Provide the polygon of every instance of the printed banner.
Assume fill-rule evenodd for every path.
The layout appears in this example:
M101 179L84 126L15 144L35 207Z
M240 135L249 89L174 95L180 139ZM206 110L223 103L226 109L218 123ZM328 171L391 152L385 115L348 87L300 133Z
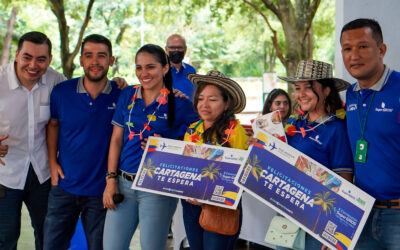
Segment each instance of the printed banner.
M174 140L156 137L149 137L148 142L139 167L136 178L132 186L135 189L184 199L194 198L203 203L234 209L236 209L242 193L242 189L234 184L233 182L240 167L247 157L248 151L216 146L206 144L198 145L194 143Z
M321 242L332 249L353 249L361 232L374 203L374 198L319 163L268 133L260 132L257 135L257 142L249 148L250 152L247 161L243 163L235 180L236 184L244 188L244 190L285 216Z
M271 112L256 118L252 124L252 129L253 127L254 134L256 134L260 131L268 132L278 138L283 142L287 142L287 140L282 121L279 111L275 111Z

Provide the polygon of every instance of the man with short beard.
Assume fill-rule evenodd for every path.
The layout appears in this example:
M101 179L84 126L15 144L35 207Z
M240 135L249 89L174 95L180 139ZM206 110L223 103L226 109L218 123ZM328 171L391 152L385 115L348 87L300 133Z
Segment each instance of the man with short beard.
M165 48L170 60L171 66L171 71L173 79L173 88L181 91L193 101L193 96L194 88L193 84L186 78L187 74L192 73L196 73L195 69L190 65L183 62L184 57L187 49L185 39L181 36L177 34L172 34L167 40L166 48Z
M110 41L101 35L94 34L88 36L82 41L80 63L84 70L84 76L62 82L53 89L50 99L51 118L47 130L47 141L52 185L49 196L48 211L45 221L44 249L67 249L78 219L81 215L89 249L102 249L102 237L106 210L103 206L102 197L106 181L108 147L112 132L111 122L120 92L116 83L107 79L108 68L113 65L112 47Z

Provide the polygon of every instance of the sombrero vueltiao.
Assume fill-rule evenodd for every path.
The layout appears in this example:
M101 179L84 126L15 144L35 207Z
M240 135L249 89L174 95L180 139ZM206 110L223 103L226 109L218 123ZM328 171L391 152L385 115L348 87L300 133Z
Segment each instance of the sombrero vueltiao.
M321 61L311 60L303 60L299 62L296 73L295 77L285 77L277 76L283 80L292 83L300 81L308 81L326 79L330 79L334 81L334 86L338 91L342 91L348 88L351 84L346 81L338 78L334 78L333 75L332 65Z
M187 77L194 85L197 88L199 84L204 83L210 83L218 86L227 91L227 93L231 96L234 103L234 114L239 113L245 109L246 103L246 98L245 94L243 90L238 83L227 77L220 72L215 70L211 70L205 75L189 73Z

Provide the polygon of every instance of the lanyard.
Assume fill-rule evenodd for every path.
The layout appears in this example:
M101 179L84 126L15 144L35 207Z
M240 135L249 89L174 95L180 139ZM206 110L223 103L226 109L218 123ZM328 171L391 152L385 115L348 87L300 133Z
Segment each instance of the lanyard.
M364 135L366 124L367 119L369 111L376 93L378 91L374 91L367 109L365 117L364 124L362 124L360 112L360 107L359 102L360 92L361 90L358 91L357 99L357 103L358 115L361 132L361 139L365 140L364 139ZM390 72L390 70L388 70L384 80L383 83L386 83L387 80Z
M376 91L373 93L367 109L364 121L364 124L362 124L360 112L360 108L359 101L360 91L362 91L361 89L358 93L357 98L358 115L359 121L361 132L361 139L364 139L364 135L366 124L367 119L369 111L371 106L376 93Z

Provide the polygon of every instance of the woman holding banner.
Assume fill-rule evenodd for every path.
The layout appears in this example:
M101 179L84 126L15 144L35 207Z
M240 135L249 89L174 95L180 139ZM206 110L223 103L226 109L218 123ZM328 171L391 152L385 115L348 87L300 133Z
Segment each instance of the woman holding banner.
M108 171L106 178L107 183L103 197L104 206L108 209L105 222L104 235L104 249L116 250L129 248L130 241L140 221L140 236L141 248L145 250L165 249L170 224L177 205L177 199L146 192L131 189L132 183L136 175L143 152L142 146L148 136L159 135L163 137L175 139L183 136L188 124L198 120L198 116L194 110L190 101L184 98L174 98L169 60L163 49L157 45L147 44L140 48L136 55L136 74L141 84L125 88L120 96L112 122L114 126L109 150Z
M225 147L243 149L247 148L246 142L247 138L246 133L244 129L235 118L235 114L240 112L245 108L246 98L244 93L239 84L217 71L211 71L206 75L192 74L188 74L188 78L196 87L193 106L199 114L202 119L190 125L185 135L185 141L190 141L199 144L205 143ZM242 216L241 211L237 212L232 218L232 222L236 218L239 224L237 232L227 235L220 232L213 232L203 229L199 222L200 215L205 207L200 203L195 200L182 200L183 214L184 224L190 247L193 250L213 249L218 250L224 249L225 250L233 249L235 242L239 235L240 231Z
M350 84L343 80L332 77L332 65L324 62L312 60L304 60L299 63L295 77L279 77L279 78L295 85L295 98L299 107L299 115L292 116L288 119L285 129L289 145L290 145L332 170L347 180L352 182L353 170L353 162L351 151L346 132L345 113L342 102L339 96L338 92L346 89ZM321 250L322 244L307 233L306 238L305 249L310 250L316 249ZM338 190L332 182L329 187L333 191ZM302 166L307 172L308 166Z

